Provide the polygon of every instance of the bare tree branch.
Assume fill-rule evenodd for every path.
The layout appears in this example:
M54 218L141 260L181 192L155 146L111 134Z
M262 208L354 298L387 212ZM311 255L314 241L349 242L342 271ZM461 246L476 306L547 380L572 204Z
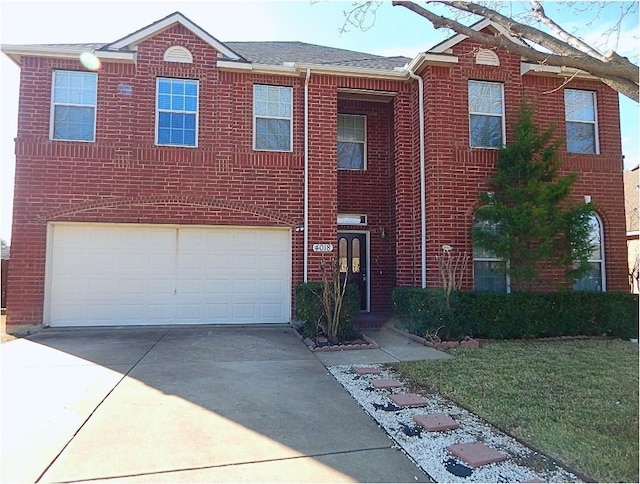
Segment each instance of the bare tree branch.
M514 42L504 35L489 35L475 30L447 17L439 15L411 1L398 1L391 2L395 6L401 6L429 20L436 29L447 28L464 35L485 45L493 47L501 47L511 53L532 61L535 61L549 65L579 69L599 78L612 88L638 102L638 80L640 72L638 66L614 52L607 52L604 56L600 54L596 57L577 48L562 39L557 38L538 29L524 24L501 14L495 10L473 2L449 1L432 1L460 11L474 14L490 20L503 27L512 37L532 42L550 51L549 53L538 50L533 47Z
M533 7L532 10L532 15L546 25L562 39L569 44L578 49L596 58L603 60L604 56L599 52L575 36L570 34L547 15L541 3L536 0L531 1Z

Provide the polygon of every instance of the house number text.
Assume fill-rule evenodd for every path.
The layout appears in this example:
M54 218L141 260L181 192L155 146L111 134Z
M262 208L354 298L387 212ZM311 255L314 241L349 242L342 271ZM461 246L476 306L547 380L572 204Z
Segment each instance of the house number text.
M329 243L324 243L326 244L313 244L312 248L314 252L332 252L333 250L333 245Z

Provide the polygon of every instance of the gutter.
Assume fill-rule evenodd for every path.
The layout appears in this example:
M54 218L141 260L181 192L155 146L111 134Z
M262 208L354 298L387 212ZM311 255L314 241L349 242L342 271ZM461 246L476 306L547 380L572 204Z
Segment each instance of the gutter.
M407 68L406 73L413 79L418 80L419 92L419 119L420 141L420 195L421 217L421 287L426 289L426 192L425 157L424 118L424 86L423 79L417 75L411 69Z
M303 256L304 262L303 279L306 284L308 281L308 219L309 213L308 201L309 190L308 192L309 182L308 164L309 158L309 83L311 72L312 71L307 67L304 89L304 212L303 233L304 247Z

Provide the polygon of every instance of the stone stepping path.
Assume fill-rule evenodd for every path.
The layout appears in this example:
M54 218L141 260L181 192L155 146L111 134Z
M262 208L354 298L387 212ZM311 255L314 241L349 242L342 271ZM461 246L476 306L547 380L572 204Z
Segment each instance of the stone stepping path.
M370 374L377 375L381 373L380 369L369 367L354 367L353 369L356 374L361 375L365 375Z
M378 365L364 366L342 365L327 367L331 373L364 409L411 458L436 482L580 482L579 478L554 462L494 428L474 415L435 394L420 395L403 391L405 384L393 378L396 372Z
M427 430L431 432L435 432L447 430L451 430L459 428L461 426L451 417L444 413L433 413L425 415L414 415L413 420Z
M371 381L373 387L379 389L386 389L399 388L403 386L400 382L390 379L375 379Z
M428 402L424 398L419 395L412 393L408 393L404 394L393 394L388 397L397 405L402 408L413 407L420 407L426 405Z
M471 442L469 443L457 444L447 447L448 451L455 456L464 461L474 468L493 463L501 462L507 460L507 455L497 451L480 442Z

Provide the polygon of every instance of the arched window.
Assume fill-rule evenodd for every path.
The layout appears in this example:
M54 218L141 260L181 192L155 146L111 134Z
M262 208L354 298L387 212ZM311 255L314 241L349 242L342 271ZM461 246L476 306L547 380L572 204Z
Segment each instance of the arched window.
M590 228L591 226L590 237L591 242L595 247L588 260L590 267L590 271L581 279L575 282L573 288L576 291L594 291L598 292L606 290L606 284L604 268L604 245L601 219L595 214L590 217Z
M508 278L504 272L499 270L504 261L488 250L479 247L473 244L473 272L474 290L481 292L510 292L509 283ZM497 233L500 227L497 224L481 220L475 215L473 221L473 227L482 230Z

